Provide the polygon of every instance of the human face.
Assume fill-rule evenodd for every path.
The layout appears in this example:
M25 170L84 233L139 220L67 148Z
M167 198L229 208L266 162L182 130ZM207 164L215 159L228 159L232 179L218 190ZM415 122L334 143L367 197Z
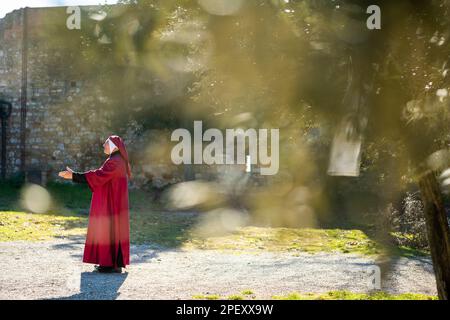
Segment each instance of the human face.
M105 141L104 145L103 143L104 153L108 155L110 154L110 150L109 145L107 141Z

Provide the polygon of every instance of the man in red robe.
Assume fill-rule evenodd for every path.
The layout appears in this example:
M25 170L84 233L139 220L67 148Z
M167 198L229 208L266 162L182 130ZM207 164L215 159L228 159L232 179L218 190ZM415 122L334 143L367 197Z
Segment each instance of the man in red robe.
M125 144L119 136L113 135L108 138L103 145L105 153L109 156L100 168L82 173L73 172L69 167L59 173L60 177L80 183L87 183L92 192L92 197L87 235L83 258L82 262L96 264L95 268L99 272L122 272L122 268L129 264L129 219L128 196L128 180L131 176L131 170Z

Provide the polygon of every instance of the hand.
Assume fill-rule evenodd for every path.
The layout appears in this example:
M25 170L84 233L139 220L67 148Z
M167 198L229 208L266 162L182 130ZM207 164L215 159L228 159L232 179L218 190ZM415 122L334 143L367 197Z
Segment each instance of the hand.
M58 173L59 177L69 180L72 180L73 174L73 170L68 167L67 166L65 171L62 171Z

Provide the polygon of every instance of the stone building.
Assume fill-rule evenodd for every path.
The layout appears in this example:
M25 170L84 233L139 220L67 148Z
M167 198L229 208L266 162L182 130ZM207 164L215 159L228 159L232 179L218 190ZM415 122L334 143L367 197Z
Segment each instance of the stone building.
M81 108L87 115L76 114L76 106L70 103L75 97L81 93L83 85L80 80L67 77L63 74L58 74L45 63L49 55L53 55L56 59L60 53L47 51L44 42L40 41L40 31L44 23L48 23L52 19L45 19L52 15L65 13L64 8L24 8L10 13L0 20L0 99L5 100L12 103L12 113L7 122L7 140L6 148L7 152L6 175L10 177L19 172L27 172L40 171L44 174L54 175L56 171L81 160L81 167L87 167L99 161L87 147L93 145L99 146L99 139L104 137L106 133L102 126L83 125L88 117L92 117L96 110L93 104L91 111L87 108ZM85 103L90 103L87 96Z
M104 159L101 150L101 143L112 133L108 125L108 113L100 107L105 98L96 93L86 78L70 61L70 57L77 52L68 52L65 43L48 45L50 28L66 28L67 7L53 7L51 8L25 8L8 13L0 22L0 100L12 103L12 113L6 121L6 144L0 148L6 151L6 163L1 164L8 178L23 174L38 180L55 179L58 171L70 165L74 170L86 170L98 167ZM145 184L150 180L170 182L173 178L173 170L164 165L146 163L134 166L135 184ZM124 138L131 145L130 140L137 143L144 138L133 135L133 125ZM96 6L81 7L83 14L98 10Z
M57 178L57 172L69 166L78 172L96 168L103 162L105 157L102 153L102 143L110 134L120 134L126 141L131 158L133 175L131 186L147 186L159 188L184 179L209 178L217 175L226 176L230 174L217 173L218 169L210 166L174 166L170 160L170 133L165 130L144 130L135 122L122 123L125 129L119 132L111 129L110 112L106 106L111 99L117 99L117 95L106 94L99 89L98 81L80 57L76 49L83 45L83 33L72 30L66 25L68 17L67 7L53 7L49 8L25 8L8 13L0 22L0 100L12 103L12 113L6 122L6 134L5 145L0 145L1 150L6 150L6 160L2 166L8 178L25 175L28 179L43 182ZM96 32L95 20L105 8L110 16L114 16L116 9L119 14L124 7L119 5L106 7L94 6L79 6L83 21L88 21L91 25L82 25L90 32ZM162 89L157 77L145 75L145 96L140 100L145 101L163 99L162 96L174 96L174 87ZM220 168L220 170L244 170L246 166L236 166L240 168ZM129 96L142 93L134 90L131 85ZM124 69L133 69L125 62ZM95 62L105 59L101 56L96 58ZM119 92L127 88L112 88ZM182 77L173 77L178 81Z

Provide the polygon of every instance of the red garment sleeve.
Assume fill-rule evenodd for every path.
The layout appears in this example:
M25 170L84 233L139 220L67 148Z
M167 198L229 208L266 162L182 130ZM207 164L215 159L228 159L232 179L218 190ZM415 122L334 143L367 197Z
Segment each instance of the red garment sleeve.
M87 171L84 175L85 175L87 182L93 193L96 188L101 186L113 178L116 174L119 167L119 161L109 158L103 164L99 169Z

